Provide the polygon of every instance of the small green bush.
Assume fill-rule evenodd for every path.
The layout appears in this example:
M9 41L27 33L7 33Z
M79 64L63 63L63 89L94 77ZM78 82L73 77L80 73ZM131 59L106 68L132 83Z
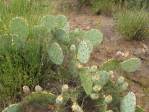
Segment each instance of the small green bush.
M115 18L116 26L117 30L121 33L124 38L128 40L141 40L147 38L149 35L149 29L148 31L149 25L149 15L146 13L148 12L146 12L142 10L143 11L127 11L120 13L116 14Z
M142 9L149 10L149 1L147 0L124 0L125 2L125 6L129 9Z
M149 10L149 1L147 0L78 0L81 5L80 6L86 5L90 5L93 10L93 12L97 13L98 14L112 15L112 13L116 12L123 9L135 9L139 10L142 9Z
M107 15L111 15L112 11L113 13L114 8L114 4L112 0L108 1L110 0L94 0L94 2L92 2L92 7L93 11L97 13L101 13Z

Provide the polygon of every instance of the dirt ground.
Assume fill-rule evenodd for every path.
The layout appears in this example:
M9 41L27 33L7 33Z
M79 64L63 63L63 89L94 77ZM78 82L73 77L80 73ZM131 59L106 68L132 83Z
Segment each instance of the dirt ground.
M83 29L88 30L92 28L96 28L101 30L103 32L104 36L104 42L96 48L92 56L91 60L91 64L99 65L101 63L111 58L115 55L117 51L120 51L129 53L129 57L137 57L141 58L142 62L142 65L140 69L136 72L129 76L130 82L130 90L132 90L137 96L137 104L141 105L145 110L145 112L149 112L149 67L149 40L141 41L126 41L121 38L120 34L115 30L114 25L114 19L113 21L112 17L108 17L99 15L95 15L91 13L90 13L88 9L84 9L78 12L71 12L73 13L69 14L69 18L71 29L79 28Z

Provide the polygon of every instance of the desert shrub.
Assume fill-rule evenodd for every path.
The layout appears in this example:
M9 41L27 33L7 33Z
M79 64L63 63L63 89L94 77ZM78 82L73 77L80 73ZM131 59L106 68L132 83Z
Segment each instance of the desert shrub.
M84 4L82 5L86 4L90 5L94 13L100 14L104 14L109 16L110 15L111 16L113 12L116 12L114 11L119 10L117 9L123 6L122 4L124 3L120 0L109 0L111 1L107 0L80 0L80 4Z
M149 8L149 1L147 0L126 0L125 2L125 6L129 9L144 9L148 10Z
M149 8L149 4L148 0L79 0L81 5L87 4L90 5L93 10L93 12L97 13L98 14L102 13L103 14L107 15L111 15L116 12L120 10L127 9L138 9L136 10L144 9L148 10Z
M2 91L5 91L6 84L10 86L15 90L21 91L21 86L23 87L23 91L27 96L20 103L9 106L2 111L3 112L15 111L16 112L43 111L41 110L48 111L66 112L68 105L72 111L77 112L83 112L86 108L86 106L82 107L80 105L85 103L93 102L93 109L94 109L100 112L108 112L113 110L115 112L127 112L130 110L133 112L138 108L136 105L136 95L132 92L128 92L128 84L126 79L120 74L117 76L114 75L113 71L121 71L118 73L126 72L130 73L136 71L141 65L141 60L135 57L128 59L124 59L124 57L119 59L113 59L109 60L101 65L97 66L88 66L87 64L91 56L94 47L95 47L102 43L103 39L103 35L99 30L93 29L86 31L79 29L77 29L70 31L69 24L66 17L61 15L57 16L48 15L42 17L38 24L31 27L31 30L28 30L27 22L25 19L18 17L13 18L10 23L9 34L8 39L6 42L11 44L5 44L5 40L7 38L2 38L4 44L0 48L5 50L1 50L1 55L4 59L3 63L8 62L3 66L1 66L2 70L1 73L0 82L2 82L1 87ZM42 89L39 85L35 87L35 92L30 91L29 87L33 87L37 83L42 84L42 82L46 83L47 78L45 74L48 74L49 82L50 84L53 80L60 83L60 85L64 83L60 89L55 92L58 94L51 93L46 91L42 91ZM8 81L8 79L2 79L7 76L9 76L11 81ZM25 75L27 75L28 80L23 80ZM27 81L36 81L30 83ZM70 83L73 79L74 83ZM17 84L12 81L19 82ZM9 84L13 83L14 85L9 85ZM24 84L29 86L23 86L23 84ZM2 93L3 96L5 92Z
M149 16L147 12L143 11L125 11L121 13L118 13L116 16L115 23L116 21L116 27L118 31L122 34L125 39L131 40L135 39L136 40L144 39L149 36L149 30L148 32L149 24Z
M94 0L94 2L92 2L92 8L94 12L99 13L106 14L107 15L111 15L111 13L112 13L114 9L114 5L112 0L108 1L110 0Z

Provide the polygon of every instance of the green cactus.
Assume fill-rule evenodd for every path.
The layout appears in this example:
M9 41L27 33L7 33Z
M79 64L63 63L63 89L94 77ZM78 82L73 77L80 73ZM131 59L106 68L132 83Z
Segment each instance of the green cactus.
M90 75L87 68L83 68L80 70L80 74L81 84L85 91L87 95L90 95L92 92L93 81L92 80L91 73Z
M53 43L51 44L53 45L48 46L48 48L47 49L50 60L55 64L60 65L63 63L64 57L63 51L59 44L55 42Z
M77 28L75 30L71 31L69 35L70 35L70 37L73 42L77 40L78 41L82 40L83 38L84 40L85 31ZM85 38L85 40L86 40L86 39Z
M31 33L33 37L38 38L40 38L47 37L49 34L46 27L39 25L35 25L34 27L33 25L32 32Z
M57 28L58 28L62 29L68 33L69 31L69 25L68 21L66 17L62 15L58 15L57 17L56 15L56 24Z
M37 106L43 108L48 108L48 105L51 104L55 104L55 102L56 96L54 94L44 91L42 92L34 92L29 95L25 97L21 103L11 105L4 109L2 112L24 112L24 107L29 106L29 105L35 107L33 106Z
M136 97L134 93L133 92L129 92L126 96L124 96L121 102L120 109L121 111L119 112L135 112L136 106Z
M56 39L65 44L69 43L70 41L69 34L65 31L64 30L59 28L58 30L58 27L55 31L55 35Z
M137 69L138 71L138 69L141 65L141 60L138 58L131 58L129 59L128 59L120 63L121 68L125 71L128 72L135 72Z
M12 19L10 23L10 31L13 35L17 35L17 39L21 42L25 42L26 41L29 34L29 28L27 23L25 19L24 18L16 17ZM16 40L16 38L13 39Z
M54 104L55 102L56 96L54 94L44 91L42 92L34 92L30 94L30 95L25 97L22 103L23 104L27 105L26 104L32 105L37 104L41 106L41 104L44 108L45 106L48 107L48 104Z
M101 70L109 71L118 69L119 67L119 61L115 59L111 59L102 64L99 68Z
M22 108L20 103L16 104L13 104L4 109L2 112L22 112Z
M83 41L80 42L78 46L78 48L77 59L82 63L87 63L89 60L91 54L92 48L93 50L92 44L88 41L83 40Z
M43 16L40 21L40 25L45 27L49 30L47 31L50 32L56 27L56 20L55 16L51 15L46 15L48 16Z
M98 84L103 87L105 85L106 85L110 78L110 76L109 72L103 71L98 71L97 73L99 76L99 80L98 80L94 83Z
M87 31L84 36L84 39L86 39L90 40L93 45L95 46L99 44L103 41L103 34L99 31L95 29L90 29L92 30Z

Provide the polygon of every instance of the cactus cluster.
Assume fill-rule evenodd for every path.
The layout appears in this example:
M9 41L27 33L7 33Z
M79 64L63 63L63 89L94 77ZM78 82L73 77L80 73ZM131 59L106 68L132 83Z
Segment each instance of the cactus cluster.
M23 88L27 96L23 100L21 103L13 105L5 109L3 112L23 112L18 109L21 105L23 110L23 108L28 105L48 108L48 105L52 105L55 106L51 109L55 112L65 112L65 105L70 99L72 103L71 108L72 112L83 112L83 108L80 105L79 99L79 95L82 94L82 87L85 95L97 105L99 112L135 112L136 106L136 97L134 93L130 92L126 96L122 93L128 91L128 84L126 79L122 76L115 76L113 72L118 70L130 73L131 72L135 72L140 67L141 63L140 59L136 58L132 58L124 60L111 59L104 63L100 66L87 66L87 62L89 61L93 48L102 43L103 39L103 34L99 31L95 29L92 29L88 31L84 31L79 29L77 29L70 31L68 22L66 16L56 16L48 15L42 17L38 24L33 26L30 30L27 23L25 19L19 18L13 18L10 24L10 33L16 37L13 41L17 41L21 42L21 45L26 45L30 40L29 35L34 36L36 41L37 39L39 43L36 45L42 45L43 50L47 55L50 62L51 66L55 65L57 68L52 71L56 75L64 75L68 74L67 76L68 80L73 77L73 78L77 78L78 82L74 87L68 87L68 85L63 85L60 92L58 96L48 92L43 91L39 85L35 87L35 92L30 93L29 87L25 86ZM29 29L32 33L29 34ZM121 107L117 107L118 104Z
M26 87L29 92L23 99L20 103L10 105L1 112L24 112L33 111L38 111L43 109L48 111L57 112L65 112L65 105L69 99L70 100L73 102L71 109L75 112L83 112L82 108L77 104L76 98L76 94L74 95L73 95L75 91L73 90L72 92L72 88L68 88L70 87L66 84L63 84L61 90L61 94L57 96L53 94L50 92L42 90L40 86L38 84L35 88L35 92L31 92L28 86L24 86L23 89L24 93L26 93Z
M124 77L122 76L117 77L117 80L116 78L114 82L112 78L113 72L109 72L102 70L98 69L100 68L94 67L97 69L93 69L93 67L89 67L91 68L80 68L80 73L81 83L87 95L93 100L95 100L96 104L102 106L102 109L101 107L99 108L101 112L109 111L108 108L108 104L110 105L111 102L117 100L115 97L112 96L121 97L121 95L123 92L128 90L128 83L126 82ZM126 101L122 101L121 104L121 108L126 108L124 104ZM128 103L130 103L131 106L133 103L135 107L136 106L135 103L136 103L134 99L133 101ZM108 87L109 84L113 86ZM131 112L135 112L135 108L134 106L134 111ZM123 99L125 99L126 95ZM128 100L132 100L130 99L128 98ZM121 110L121 112L125 112L123 111ZM133 95L135 96L134 93ZM110 89L110 93L109 91ZM100 100L100 104L99 102ZM91 70L92 69L94 70ZM114 91L116 92L113 92Z

